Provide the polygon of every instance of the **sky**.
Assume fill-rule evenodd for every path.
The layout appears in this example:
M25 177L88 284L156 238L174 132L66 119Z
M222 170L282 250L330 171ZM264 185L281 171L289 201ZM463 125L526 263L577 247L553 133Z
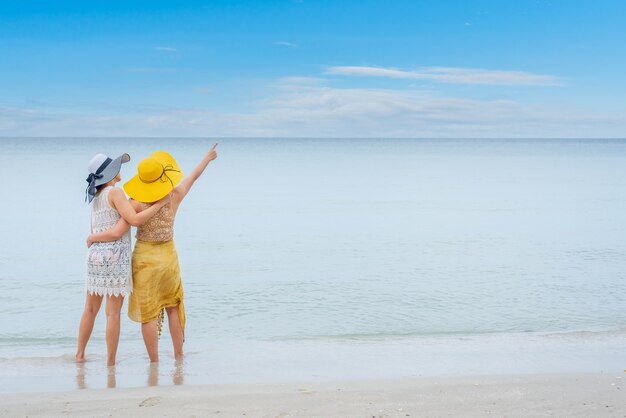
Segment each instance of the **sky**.
M626 138L626 0L454 0L218 1L20 1L0 1L0 137L28 136L320 137L579 138Z

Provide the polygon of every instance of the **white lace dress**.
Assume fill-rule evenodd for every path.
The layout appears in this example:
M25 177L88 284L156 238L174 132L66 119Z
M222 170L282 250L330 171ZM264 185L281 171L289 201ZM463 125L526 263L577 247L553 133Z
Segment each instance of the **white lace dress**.
M95 243L89 248L87 266L86 291L90 294L117 296L128 296L132 291L131 246L130 229L119 240L108 242ZM92 201L91 220L91 226L93 233L99 233L113 228L120 218L120 214L109 205L108 196L111 187L107 187L98 194Z

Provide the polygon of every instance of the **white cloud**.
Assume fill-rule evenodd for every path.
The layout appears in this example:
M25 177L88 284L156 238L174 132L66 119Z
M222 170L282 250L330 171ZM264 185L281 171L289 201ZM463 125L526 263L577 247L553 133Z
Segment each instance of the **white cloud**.
M170 47L163 46L159 46L154 48L155 50L165 52L176 52L177 50L177 49Z
M282 46L283 46L291 48L297 48L298 46L297 44L285 41L276 41L272 43L275 45Z
M351 76L361 76L427 80L445 83L464 84L505 85L532 85L555 86L562 84L562 79L555 76L536 74L520 71L504 71L466 68L444 67L426 67L411 71L380 67L358 66L336 66L325 69L327 74Z
M406 90L351 88L334 88L324 84L318 79L293 77L276 81L267 95L252 102L248 113L192 109L144 107L134 112L120 110L112 107L98 112L44 107L16 108L0 108L0 136L243 136L306 137L582 137L626 137L626 114L606 114L560 105L550 107L529 105L507 100L478 100L445 96L422 90Z

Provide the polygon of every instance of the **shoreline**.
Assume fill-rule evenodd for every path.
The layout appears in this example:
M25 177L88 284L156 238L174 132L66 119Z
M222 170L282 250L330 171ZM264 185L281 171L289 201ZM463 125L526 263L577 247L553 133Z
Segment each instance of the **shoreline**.
M89 389L50 393L0 394L0 415L39 417L64 415L69 416L251 416L293 417L334 416L384 417L449 416L480 417L489 415L502 416L560 416L577 417L624 416L626 412L626 385L623 378L626 374L623 370L619 373L587 373L446 377L310 382L271 384L226 384L131 388L127 389Z
M164 346L161 352L162 361L156 366L150 365L141 340L124 345L118 356L118 365L112 368L106 366L103 347L94 346L88 354L86 363L74 363L71 347L47 349L47 356L39 356L23 351L21 356L0 357L0 394L21 393L61 392L79 389L136 388L151 386L261 384L281 384L291 382L360 381L478 376L511 376L515 375L621 373L625 367L623 354L626 349L626 340L623 334L578 334L571 335L542 336L538 335L500 335L465 337L404 339L398 340L328 342L320 341L215 341L209 344L201 341L191 341L183 362L175 362L170 347Z

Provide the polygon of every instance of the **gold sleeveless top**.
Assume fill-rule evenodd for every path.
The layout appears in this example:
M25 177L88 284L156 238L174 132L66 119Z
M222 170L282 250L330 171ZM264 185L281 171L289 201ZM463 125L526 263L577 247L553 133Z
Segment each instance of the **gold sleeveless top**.
M157 213L143 224L137 228L136 239L143 241L160 242L169 241L173 239L173 234L174 216L169 203L161 208ZM150 208L151 204L142 203L143 210Z

